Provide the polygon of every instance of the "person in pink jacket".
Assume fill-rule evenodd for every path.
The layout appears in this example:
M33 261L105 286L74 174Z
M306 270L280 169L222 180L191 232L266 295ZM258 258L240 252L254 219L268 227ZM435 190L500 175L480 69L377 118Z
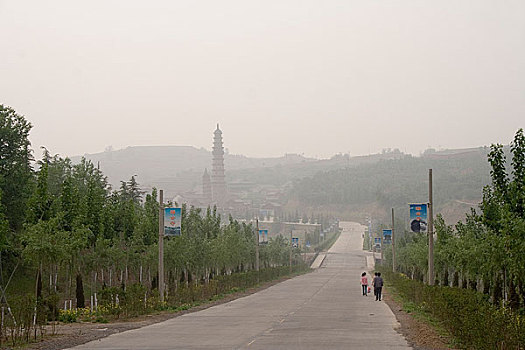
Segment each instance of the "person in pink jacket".
M363 272L361 276L361 283L363 296L367 296L368 288L368 279L366 275L366 272Z

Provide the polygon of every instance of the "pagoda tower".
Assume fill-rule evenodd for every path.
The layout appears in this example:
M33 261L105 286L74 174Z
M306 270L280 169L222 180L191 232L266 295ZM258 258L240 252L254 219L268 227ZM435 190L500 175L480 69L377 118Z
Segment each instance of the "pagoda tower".
M203 197L204 199L208 204L212 202L212 189L210 176L206 168L205 170L202 179L202 187Z
M223 205L226 200L227 192L225 180L224 159L224 151L222 137L222 132L219 128L219 124L217 124L217 128L214 132L214 141L212 155L212 168L211 181L212 197L213 201Z

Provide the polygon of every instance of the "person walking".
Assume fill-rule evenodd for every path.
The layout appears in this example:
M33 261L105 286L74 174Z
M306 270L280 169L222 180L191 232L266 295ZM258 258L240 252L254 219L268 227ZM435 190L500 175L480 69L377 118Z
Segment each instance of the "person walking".
M375 281L376 283L377 274L379 273L375 272L374 275L374 277L372 281L372 287L374 292L374 296L376 296Z
M376 277L374 277L373 283L374 289L374 293L376 297L375 301L381 301L382 294L383 280L381 277L381 273L379 272L376 273Z
M366 272L363 272L361 276L362 296L367 296L368 290L368 279L366 275Z

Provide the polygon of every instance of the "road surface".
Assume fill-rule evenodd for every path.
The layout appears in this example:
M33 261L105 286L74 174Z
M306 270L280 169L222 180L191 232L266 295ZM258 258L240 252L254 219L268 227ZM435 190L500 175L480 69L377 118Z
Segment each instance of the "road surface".
M343 233L328 253L321 267L313 272L283 282L251 295L197 312L188 314L152 325L114 335L79 346L73 349L314 349L355 349L367 347L375 350L384 349L410 349L405 339L394 330L398 323L386 303L375 301L374 296L362 297L359 282L361 273L367 269L365 254L362 250L362 236L365 227L355 223L341 222Z

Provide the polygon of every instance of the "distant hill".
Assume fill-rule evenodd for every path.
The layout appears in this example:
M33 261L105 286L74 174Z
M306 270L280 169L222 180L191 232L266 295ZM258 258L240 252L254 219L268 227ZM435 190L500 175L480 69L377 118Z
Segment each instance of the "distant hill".
M407 156L396 149L397 150L389 150L378 154L374 154L363 156L358 156L352 157L347 154L339 154L335 155L329 159L314 160L310 159L308 161L294 162L290 162L286 164L279 164L270 167L235 169L231 170L228 174L231 179L235 181L251 181L260 184L267 184L281 186L294 180L315 175L316 173L339 169L352 168L366 164L373 164L385 160L401 159Z
M72 157L72 162L77 163L84 157L99 166L108 179L113 188L118 188L121 181L129 180L133 175L137 175L137 181L147 190L152 187L163 188L170 196L180 193L191 191L200 192L201 178L205 168L211 171L212 153L204 148L199 149L191 146L131 146L124 149L107 151L98 153ZM352 157L346 154L338 154L329 159L320 160L295 154L286 154L282 157L254 158L241 155L225 154L225 161L226 177L228 182L248 182L263 185L267 184L278 186L282 186L295 179L313 175L319 171L323 171L357 166L361 164L371 164L381 160L402 158L406 156L397 150L389 151L380 154Z
M191 146L134 146L118 150L109 150L104 152L72 157L72 162L77 163L84 157L99 166L114 188L118 187L121 181L130 179L132 175L137 175L137 181L147 187L161 187L173 192L188 191L201 184L201 177L205 168L211 169L212 156L210 151L202 148L198 149ZM225 166L227 173L238 169L272 167L315 162L315 159L309 158L294 154L287 154L281 157L269 158L252 158L241 155L225 154Z
M397 159L383 160L373 163L363 163L357 166L319 172L314 175L295 180L289 191L287 209L291 211L299 208L318 211L322 208L358 219L370 214L388 220L390 208L394 207L401 217L407 217L407 203L427 202L428 198L428 169L433 169L435 212L444 214L448 222L453 223L464 217L464 213L481 201L483 187L490 182L490 168L487 158L488 148L481 147L461 150L427 151L421 157L405 156Z
M490 169L487 160L488 148L457 149L436 151L429 149L419 157L404 154L398 150L387 150L378 154L352 157L347 154L338 154L329 159L318 160L293 154L272 158L253 158L240 155L225 154L226 177L233 190L258 193L262 187L279 194L270 200L284 204L285 210L307 212L321 211L339 213L341 217L360 218L367 214L378 216L386 215L390 207L395 207L403 217L406 203L427 200L427 190L428 168L434 168L434 195L437 212L442 212L451 222L462 217L474 203L480 203L482 187L490 181ZM137 175L137 181L146 190L155 187L164 189L166 197L173 197L178 194L201 192L202 175L205 168L211 170L212 155L210 151L189 146L138 146L83 156L100 166L114 188L119 188L121 180L128 180L133 175ZM82 157L72 157L73 162L79 162Z

